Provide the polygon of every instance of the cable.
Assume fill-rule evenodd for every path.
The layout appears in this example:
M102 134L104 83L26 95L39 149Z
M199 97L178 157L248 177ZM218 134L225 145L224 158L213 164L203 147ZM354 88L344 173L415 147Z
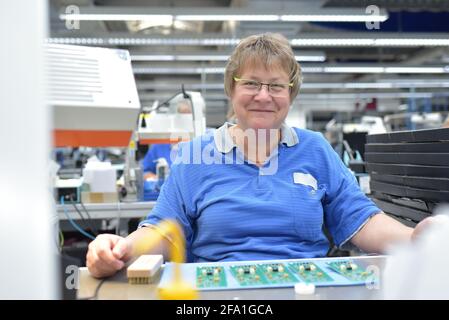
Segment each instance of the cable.
M72 204L75 209L75 210L81 218L83 222L86 226L86 227L91 229L92 233L97 234L94 230L90 221L85 219L80 210L77 208L75 203L72 203Z
M72 226L78 231L85 236L93 240L95 240L95 237L85 231L72 220L74 219L71 219L67 212L67 209L64 203L64 197L62 196L60 200L61 203L63 207L65 216L66 216Z
M80 300L98 300L98 295L101 288L105 282L106 280L106 278L103 278L99 283L97 286L93 295L89 297L83 298L78 299Z
M180 93L178 92L165 101L157 106L157 107L151 110L152 111L153 111L157 110L163 106L168 106L168 103L173 99Z
M62 252L61 239L61 233L63 233L59 230L58 234L58 238L54 238L56 247L57 247L57 249L59 252L60 253Z
M65 241L63 233L60 229L59 233L60 243L59 242L60 248L60 250L61 252L64 244L64 242Z
M88 218L89 227L91 228L92 232L93 232L97 235L99 234L98 230L92 226L94 225L92 224L93 220L87 209L81 200L80 199L80 204L86 214Z
M105 282L106 280L105 278L101 280L99 284L98 284L93 296L91 299L98 300L98 296L100 289Z

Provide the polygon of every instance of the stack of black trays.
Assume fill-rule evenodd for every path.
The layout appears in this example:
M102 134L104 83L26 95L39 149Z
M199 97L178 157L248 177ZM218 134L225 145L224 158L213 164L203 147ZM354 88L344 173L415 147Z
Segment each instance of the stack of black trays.
M449 202L449 128L425 130L405 131L384 134L368 135L365 150L365 159L370 178L371 197L381 210L408 226L414 226L423 219L431 215L436 205Z

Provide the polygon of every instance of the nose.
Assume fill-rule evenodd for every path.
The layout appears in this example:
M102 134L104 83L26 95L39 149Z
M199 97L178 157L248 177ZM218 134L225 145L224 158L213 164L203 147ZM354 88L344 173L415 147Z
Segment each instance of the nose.
M262 84L260 89L255 97L255 98L262 99L271 99L271 96L269 92L269 88L268 84Z

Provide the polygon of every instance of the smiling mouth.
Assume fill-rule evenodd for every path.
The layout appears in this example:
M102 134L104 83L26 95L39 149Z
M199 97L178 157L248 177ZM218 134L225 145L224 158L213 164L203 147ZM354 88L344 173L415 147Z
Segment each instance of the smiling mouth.
M255 109L251 109L248 111L257 112L262 112L271 113L275 111L269 110L265 110Z

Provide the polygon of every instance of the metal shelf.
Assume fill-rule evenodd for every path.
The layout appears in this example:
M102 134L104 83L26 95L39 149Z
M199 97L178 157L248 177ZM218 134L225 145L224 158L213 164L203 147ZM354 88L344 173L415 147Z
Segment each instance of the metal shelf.
M107 203L88 203L84 204L92 219L100 219L123 218L142 218L148 215L148 214L154 206L156 202L154 201L150 201L146 202L129 202ZM64 212L64 207L65 207L70 218L77 220L80 218L72 204L59 205L57 207L58 216L60 220L68 220ZM80 211L83 212L83 207L79 204L75 204Z

